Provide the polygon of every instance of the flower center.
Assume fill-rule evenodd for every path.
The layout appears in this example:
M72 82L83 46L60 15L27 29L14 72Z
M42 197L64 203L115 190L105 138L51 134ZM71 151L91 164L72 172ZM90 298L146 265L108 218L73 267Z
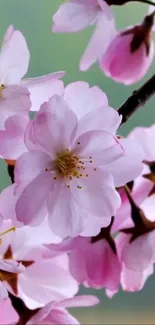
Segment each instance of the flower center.
M56 158L54 162L53 161L53 166L56 172L59 177L71 177L73 176L77 177L79 173L78 169L80 169L79 163L82 163L77 156L74 155L71 151L67 150L60 153L58 153Z

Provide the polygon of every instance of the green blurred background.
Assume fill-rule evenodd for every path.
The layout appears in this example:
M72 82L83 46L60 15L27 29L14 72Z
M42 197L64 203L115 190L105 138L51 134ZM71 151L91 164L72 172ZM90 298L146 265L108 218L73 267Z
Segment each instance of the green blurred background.
M80 80L88 81L92 85L97 85L108 94L110 105L117 109L131 93L135 89L141 85L155 70L155 64L154 62L146 77L139 83L133 86L128 87L115 83L111 80L105 77L96 64L89 71L84 73L79 71L79 60L87 44L93 28L88 29L76 34L59 35L51 32L52 16L62 1L58 0L0 0L0 41L2 41L3 35L9 24L12 24L23 33L27 40L31 55L30 67L28 73L29 77L37 76L59 70L66 70L66 75L64 79L66 84L73 81ZM119 292L111 301L106 297L103 290L94 292L101 298L101 304L99 307L76 311L74 313L83 324L155 324L155 309L154 305L155 301L155 278L153 275L147 282L143 290L138 293L131 293ZM140 22L147 11L147 6L143 4L130 4L114 10L116 16L118 29L120 28ZM133 116L127 124L121 128L121 134L125 135L134 127L138 125L149 125L155 122L155 99L152 98L149 103ZM0 188L2 189L9 181L5 165L1 162L0 167ZM92 293L92 290L87 290L86 293Z

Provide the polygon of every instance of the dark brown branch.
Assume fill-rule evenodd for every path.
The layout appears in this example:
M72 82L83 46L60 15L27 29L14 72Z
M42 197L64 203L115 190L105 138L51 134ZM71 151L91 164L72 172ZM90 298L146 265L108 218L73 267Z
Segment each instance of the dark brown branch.
M12 184L14 183L14 166L12 165L7 165L8 174L9 174Z
M26 306L23 301L19 298L15 296L10 293L9 292L9 297L11 300L12 305L13 307L16 311L19 316L19 320L17 324L18 325L25 325L31 317L35 314L36 314L39 309L31 310L28 308Z
M153 75L144 85L137 90L133 92L133 93L119 109L118 108L118 113L123 116L122 120L122 124L126 122L134 112L135 112L147 102L150 98L152 96L155 94L155 75Z
M106 0L107 4L110 5L117 5L121 6L127 3L132 2L138 2L151 5L155 6L154 2L150 0Z

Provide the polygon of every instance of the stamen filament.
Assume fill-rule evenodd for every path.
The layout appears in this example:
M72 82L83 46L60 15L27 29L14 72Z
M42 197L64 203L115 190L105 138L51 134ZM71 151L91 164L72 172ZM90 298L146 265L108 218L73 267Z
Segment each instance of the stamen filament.
M5 231L1 233L0 232L0 236L2 236L12 231L15 231L16 229L15 225L14 227L12 227Z

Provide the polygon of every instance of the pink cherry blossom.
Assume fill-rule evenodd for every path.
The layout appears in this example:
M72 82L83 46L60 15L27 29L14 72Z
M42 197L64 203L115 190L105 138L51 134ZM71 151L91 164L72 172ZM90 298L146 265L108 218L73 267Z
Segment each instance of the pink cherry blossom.
M84 71L88 69L93 63L101 57L105 51L109 43L116 32L115 29L115 25L111 9L107 4L106 1L100 0L70 0L70 1L61 5L58 10L53 17L53 22L54 24L52 30L58 33L65 33L76 32L89 26L94 24L96 25L95 30L90 41L86 50L85 51L80 63L80 69ZM106 30L106 33L103 32Z
M68 324L72 325L73 324L79 324L79 323L66 309L66 308L75 307L86 307L93 306L99 303L99 299L97 297L93 296L75 296L75 297L63 300L57 301L53 301L51 302L41 309L28 321L27 325L34 324L51 324L55 325Z
M137 26L128 28L119 32L111 42L106 52L100 60L100 67L106 75L116 81L121 82L127 85L134 83L140 80L145 75L149 68L152 62L154 55L154 42L150 38L150 33L153 23L153 16L151 22L148 18L152 16L147 16L143 21L142 25Z
M69 273L68 260L66 254L45 260L43 256L45 252L45 248L41 243L41 241L32 229L28 227L17 228L15 232L11 232L3 236L3 241L1 246L0 244L0 256L7 256L6 264L7 270L12 271L11 267L14 262L11 258L22 262L25 267L19 275L13 277L11 283L9 277L5 277L2 282L9 291L23 300L28 308L33 309L44 306L47 303L52 300L57 300L71 297L77 292L78 288L77 283ZM3 222L3 230L10 225L10 220ZM42 239L44 241L43 236Z
M55 94L59 94L59 95L63 93L63 83L58 79L64 75L64 72L58 72L45 76L29 79L21 80L27 72L29 63L30 55L26 41L23 35L20 31L14 29L14 28L11 24L5 33L0 55L0 89L1 94L8 97L11 91L12 92L10 86L14 86L15 89L18 96L20 95L20 89L19 85L26 87L29 89L32 105L31 110L38 110L40 106L44 101L48 100L52 93ZM16 114L17 110L13 113Z
M49 217L49 222L52 229L56 234L63 237L76 235L83 231L85 220L88 216L91 221L91 215L98 217L110 217L120 205L120 199L114 187L113 178L112 174L108 172L108 167L105 172L101 167L107 165L116 160L124 155L124 150L116 137L108 131L98 130L85 131L81 129L79 134L78 129L79 124L75 114L59 96L53 96L48 103L44 104L35 120L30 123L27 129L26 144L29 152L23 154L17 161L15 171L15 175L17 186L17 191L23 191L17 202L16 209L18 220L34 226L39 225L47 213ZM32 196L35 190L35 200L32 200ZM94 120L96 117L96 113L94 109Z
M78 236L72 240L68 239L61 243L57 245L52 244L47 246L50 251L46 253L46 257L47 256L64 253L66 251L70 252L69 258L70 260L70 269L71 273L78 282L83 284L87 287L97 288L99 289L104 287L112 291L117 291L120 283L120 279L121 265L118 259L117 254L110 245L106 239L94 237L86 238Z

